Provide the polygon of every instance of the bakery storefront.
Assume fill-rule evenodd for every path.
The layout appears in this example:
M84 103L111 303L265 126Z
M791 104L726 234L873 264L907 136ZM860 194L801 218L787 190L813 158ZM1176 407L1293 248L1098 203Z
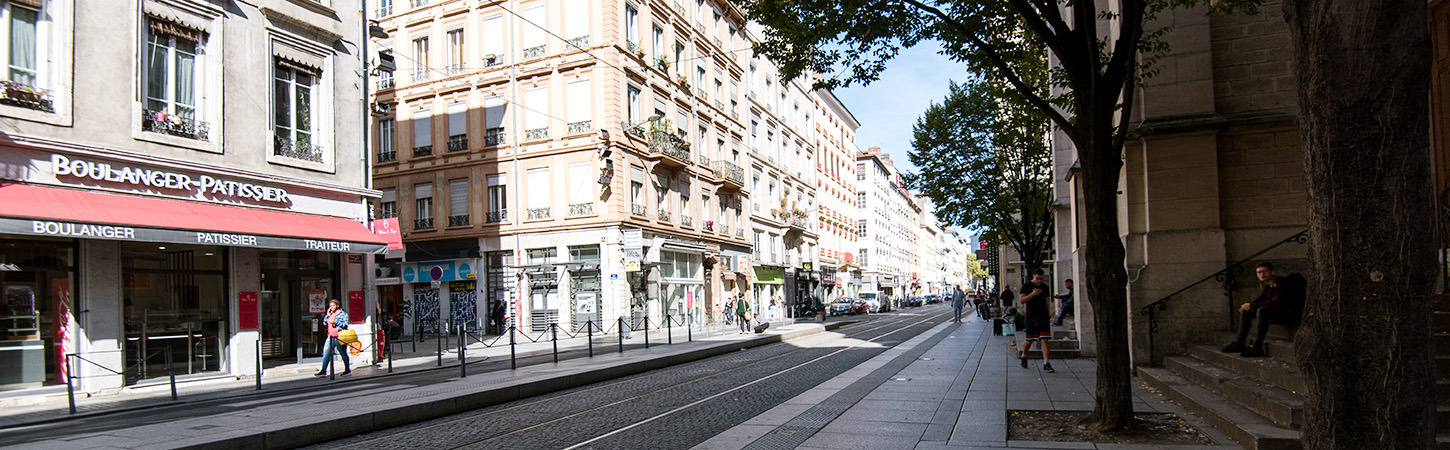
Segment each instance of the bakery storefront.
M356 323L367 323L375 298L366 288L373 258L363 255L382 252L387 244L350 215L365 212L361 203L370 191L319 187L280 177L267 178L229 169L210 169L117 153L54 153L6 148L0 158L0 168L25 179L0 179L0 309L0 391L66 384L68 376L82 390L89 392L146 383L165 377L168 358L179 380L255 373L260 352L266 366L320 359L322 338L327 330L320 317L328 299L340 299Z

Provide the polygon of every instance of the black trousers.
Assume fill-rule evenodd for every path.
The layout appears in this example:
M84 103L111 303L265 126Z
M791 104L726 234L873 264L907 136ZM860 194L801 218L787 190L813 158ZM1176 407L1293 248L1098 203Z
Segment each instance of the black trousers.
M1253 345L1263 345L1270 324L1275 323L1283 325L1298 326L1298 318L1288 311L1276 308L1261 308L1252 311L1242 312L1239 329L1235 342L1246 344L1246 339L1251 327L1255 328L1256 338Z

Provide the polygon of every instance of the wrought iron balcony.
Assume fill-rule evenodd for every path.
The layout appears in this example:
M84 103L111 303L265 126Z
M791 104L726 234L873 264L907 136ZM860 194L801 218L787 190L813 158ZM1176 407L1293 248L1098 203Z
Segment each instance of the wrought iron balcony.
M707 92L701 87L696 87L696 95L703 101L708 102L709 96Z
M550 129L547 127L543 127L545 128L540 128L525 130L525 140L532 140L545 139L549 137L550 133L549 134Z
M530 59L537 58L545 56L546 52L546 45L541 45L532 47L523 50L522 53L524 59Z
M659 221L665 222L669 222L671 219L671 215L669 211L663 210L659 211L657 216Z
M395 87L395 79L391 77L386 78L380 78L377 82L377 87L379 90L386 89L391 89Z
M542 208L531 208L527 210L526 220L538 220L551 218L551 207L544 207Z
M683 226L689 227L693 226L693 219L689 216L681 215L680 221Z
M386 6L378 7L375 18L382 18L387 17L392 15L393 9L391 5Z
M414 71L412 75L412 80L416 82L422 81L426 81L428 78L428 71L423 69L419 69Z
M715 103L715 107L716 109L721 111L725 111L724 103L720 100L716 100Z
M35 87L12 81L2 81L0 85L0 103L47 112L53 112L53 104L52 91Z
M429 1L430 0L411 0L410 3L413 8L416 8L428 5Z
M448 218L448 226L453 227L470 225L469 216L465 214L463 215L450 215Z
M143 110L142 115L143 122L142 126L144 131L154 132L203 141L208 141L209 127L207 123L180 116L159 111Z
M710 167L711 161L709 157L703 154L697 156L698 163L703 166Z
M592 120L584 120L582 121L572 122L567 124L567 134L575 134L587 132L592 128Z
M731 226L722 224L720 227L720 233L723 235L729 235L730 233L730 227Z
M716 178L724 182L724 187L735 189L741 189L744 185L744 174L743 169L728 161L717 161L713 163L713 168Z
M379 162L392 162L397 160L397 154L395 150L387 150L379 152L377 160Z
M416 219L414 225L414 230L434 229L434 223L432 218L426 218L424 219Z
M432 145L425 145L423 146L417 146L413 148L413 157L419 157L432 155Z
M631 211L633 215L640 216L644 216L647 214L647 210L646 206L638 204L632 204L632 209Z
M743 238L744 236L744 232L742 228L737 228L735 231L735 236Z
M582 49L589 46L589 35L583 35L577 37L571 38L565 42L571 46Z
M445 72L448 75L454 75L462 73L466 70L462 63L455 63L447 66L446 65Z
M707 221L702 225L702 229L705 231L713 231L714 229L714 223L711 221Z
M493 146L502 145L506 139L506 133L501 130L490 130L486 133L484 142L485 146Z
M274 136L274 155L319 163L323 161L323 149L319 146L306 142L299 143L281 136Z
M488 211L485 215L485 219L486 223L501 223L507 219L507 210L500 210L496 211Z
M638 45L634 42L630 40L626 40L626 49L631 53L636 53L639 49Z
M655 131L647 134L649 141L649 157L669 165L681 167L688 166L691 162L689 144L678 135L659 131Z
M799 231L807 231L811 229L808 219L803 217L792 216L786 221L789 228Z
M569 217L588 215L594 214L594 207L595 205L593 202L586 203L569 204Z
M453 135L455 136L450 136L447 142L448 151L451 152L463 151L469 149L468 140L466 135Z

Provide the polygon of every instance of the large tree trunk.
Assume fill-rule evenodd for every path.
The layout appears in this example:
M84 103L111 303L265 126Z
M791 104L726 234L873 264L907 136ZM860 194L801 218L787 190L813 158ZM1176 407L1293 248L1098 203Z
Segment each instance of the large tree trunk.
M1125 259L1125 251L1119 235L1117 195L1119 174L1121 167L1120 150L1112 145L1111 123L1093 136L1085 136L1075 142L1091 151L1081 152L1086 249L1084 263L1086 297L1094 313L1094 333L1098 343L1096 394L1096 405L1088 421L1099 431L1119 430L1133 421L1131 364L1129 354Z
M1431 335L1432 290L1436 271L1428 96L1430 54L1426 3L1422 0L1369 1L1287 0L1283 8L1291 30L1299 79L1300 123L1309 200L1310 293L1304 323L1296 339L1297 356L1306 379L1304 445L1313 449L1386 448L1433 448L1435 437L1435 397Z

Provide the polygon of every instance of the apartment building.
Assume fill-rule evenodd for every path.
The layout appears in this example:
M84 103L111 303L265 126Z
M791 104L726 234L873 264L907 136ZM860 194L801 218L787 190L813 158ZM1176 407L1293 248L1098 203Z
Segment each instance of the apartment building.
M83 392L113 389L165 376L168 360L182 380L257 373L258 365L319 362L327 327L319 327L327 300L341 299L368 345L374 297L368 288L373 254L387 245L363 224L379 192L370 189L362 142L363 108L358 52L363 28L357 8L346 2L265 0L226 3L186 0L79 2L71 0L13 0L0 3L7 68L0 86L0 114L7 126L0 142L0 286L6 298L0 318L0 390L26 389L74 381Z
M858 225L856 154L856 130L861 126L853 114L830 91L818 90L813 92L816 122L813 127L817 156L817 176L819 247L817 254L821 290L818 299L826 302L839 297L855 297L858 291L853 281L852 272L860 267L856 258L860 236Z
M862 257L860 278L862 291L883 293L894 297L908 294L911 286L912 242L921 210L905 187L889 155L883 154L878 146L857 153L858 211L858 229L861 233L860 250Z
M555 326L578 330L588 321L609 327L622 317L634 323L717 319L725 300L748 288L752 223L741 210L751 202L744 169L752 164L744 144L751 105L743 96L751 62L741 14L731 3L718 1L661 2L561 0L488 2L411 0L408 4L384 2L372 14L390 36L375 43L398 63L398 75L379 79L374 108L385 112L374 127L377 187L383 192L379 212L400 221L406 249L394 286L380 286L387 307L409 317L404 325L423 334L460 328L494 334L513 326L533 333ZM432 283L436 267L444 276Z

